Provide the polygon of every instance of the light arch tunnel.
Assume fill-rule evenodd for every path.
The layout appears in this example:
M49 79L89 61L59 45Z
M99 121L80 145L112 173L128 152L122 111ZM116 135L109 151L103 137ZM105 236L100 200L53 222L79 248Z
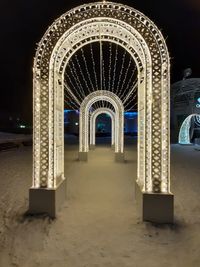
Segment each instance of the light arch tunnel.
M90 118L90 149L94 149L96 145L96 120L98 116L102 114L106 114L110 117L111 121L111 146L113 147L115 146L117 141L116 138L116 132L118 128L115 126L117 125L115 113L112 109L108 108L99 108L97 109L91 113Z
M119 97L112 92L103 90L99 90L90 94L86 97L82 103L80 108L79 131L79 160L86 161L88 157L89 147L89 129L92 130L94 129L89 127L89 123L90 111L92 106L95 102L102 101L106 101L110 103L113 107L115 111L111 115L113 116L115 128L115 156L116 161L124 161L124 109L123 104ZM92 115L91 117L95 118L95 114L94 117ZM107 112L111 113L109 110Z
M192 114L185 118L185 119L182 124L180 128L179 135L179 144L184 145L191 145L191 130L192 124L198 124L196 125L200 126L200 114Z
M173 196L170 189L170 144L169 140L170 122L169 116L170 88L170 63L168 51L164 38L154 23L146 16L134 8L121 4L110 2L96 2L79 6L65 13L50 26L39 43L34 60L33 75L34 138L33 159L33 180L29 196L29 212L34 213L45 212L55 218L59 208L66 198L66 181L64 173L64 133L63 129L64 91L64 76L65 68L71 56L81 47L96 40L110 40L122 46L128 51L135 61L138 69L138 136L138 171L136 183L136 199L141 203L139 212L142 220L158 222L173 222ZM81 152L86 152L87 145L82 144ZM121 153L124 149L121 143L117 150ZM84 138L83 143L88 143Z

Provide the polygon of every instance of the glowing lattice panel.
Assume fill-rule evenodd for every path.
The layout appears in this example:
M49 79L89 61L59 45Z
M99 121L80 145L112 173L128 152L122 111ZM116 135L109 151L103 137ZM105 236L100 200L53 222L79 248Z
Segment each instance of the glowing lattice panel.
M113 93L109 91L101 90L99 90L88 95L84 100L81 105L80 112L80 122L79 147L80 145L79 150L81 152L88 152L89 150L89 144L88 140L89 134L89 115L91 107L95 102L100 101L106 101L110 103L114 108L115 112L115 142L116 140L115 148L115 152L119 152L123 153L124 149L124 108L122 103L120 99Z
M59 124L58 119L55 115L55 109L61 110L63 102L63 79L65 67L69 59L76 50L81 47L87 42L92 42L100 37L96 34L97 24L102 39L112 40L113 42L118 43L128 50L136 62L140 78L139 85L144 78L145 82L139 89L138 94L143 90L144 108L143 116L144 130L139 129L141 139L145 138L143 150L140 154L138 166L145 166L138 179L144 181L143 191L159 193L160 192L170 192L169 153L169 87L170 83L169 76L169 58L168 51L163 36L154 24L148 18L138 11L125 5L108 2L105 3L97 2L78 7L66 13L53 23L47 31L38 46L34 63L34 157L33 186L47 188L51 186L55 187L57 178L60 173L60 167L55 168L57 140L56 141L55 131Z
M118 141L116 137L116 131L120 128L117 125L116 117L115 114L111 109L107 108L99 108L92 112L92 113L90 117L90 143L91 145L95 145L95 141L96 125L96 121L97 117L101 114L106 114L110 116L112 125L112 142L111 140L112 145L116 144ZM118 145L119 147L119 144Z

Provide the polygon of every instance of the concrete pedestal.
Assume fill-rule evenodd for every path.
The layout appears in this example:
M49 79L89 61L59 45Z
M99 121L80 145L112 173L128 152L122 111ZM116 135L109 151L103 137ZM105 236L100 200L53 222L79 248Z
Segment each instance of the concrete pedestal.
M96 145L92 144L90 146L90 150L95 150Z
M50 217L55 218L62 205L66 199L67 182L65 178L59 185L58 185L56 189L54 189L30 188L29 193L29 209L28 213L31 214L41 214L45 213L49 215Z
M78 159L79 157L79 161L87 161L88 159L88 152L79 152Z
M174 221L174 195L172 194L159 194L142 192L138 184L136 182L135 185L135 194L137 207L141 220L146 221L148 221L156 223L173 223Z
M119 153L115 153L115 161L118 162L124 162L124 153L118 152Z

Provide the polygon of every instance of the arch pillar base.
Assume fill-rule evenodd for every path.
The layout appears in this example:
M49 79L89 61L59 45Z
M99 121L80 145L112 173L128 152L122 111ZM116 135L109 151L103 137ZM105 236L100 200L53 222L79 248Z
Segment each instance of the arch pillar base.
M31 214L47 214L51 217L54 218L56 217L58 212L61 208L63 204L66 199L67 191L67 181L65 178L55 189L37 188L30 188L29 191L29 208L28 213Z
M111 147L112 150L116 149L115 148L115 144L112 144Z
M79 161L88 161L88 152L79 152L78 157Z
M155 223L174 223L174 195L172 194L156 193L152 193L142 192L140 187L139 186L136 181L135 186L135 196L137 207L138 212L140 217L142 221L147 221Z
M95 150L96 146L97 145L91 144L90 146L90 150Z
M115 161L118 162L124 162L125 161L124 157L124 153L119 152L115 152Z

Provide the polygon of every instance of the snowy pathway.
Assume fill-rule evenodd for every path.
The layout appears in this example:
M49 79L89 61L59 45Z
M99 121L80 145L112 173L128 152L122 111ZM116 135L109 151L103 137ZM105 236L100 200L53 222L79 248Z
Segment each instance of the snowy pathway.
M174 227L167 225L163 226L141 223L137 215L134 198L134 181L136 174L136 147L129 147L126 153L127 163L114 163L113 151L109 148L98 147L95 151L90 152L89 163L77 162L77 146L68 146L66 150L65 164L68 181L68 198L58 216L58 220L51 220L44 216L33 217L22 215L26 212L28 205L28 189L31 183L31 149L25 147L18 150L0 153L0 215L1 219L0 224L0 267L18 266L23 267L45 267L49 266L56 267L151 267L174 267L178 266L187 267L200 266L199 256L200 252L200 236L199 232L200 226L200 178L199 174L200 166L199 161L200 153L192 148L175 146L172 147L172 190L175 195L175 203L176 223Z

